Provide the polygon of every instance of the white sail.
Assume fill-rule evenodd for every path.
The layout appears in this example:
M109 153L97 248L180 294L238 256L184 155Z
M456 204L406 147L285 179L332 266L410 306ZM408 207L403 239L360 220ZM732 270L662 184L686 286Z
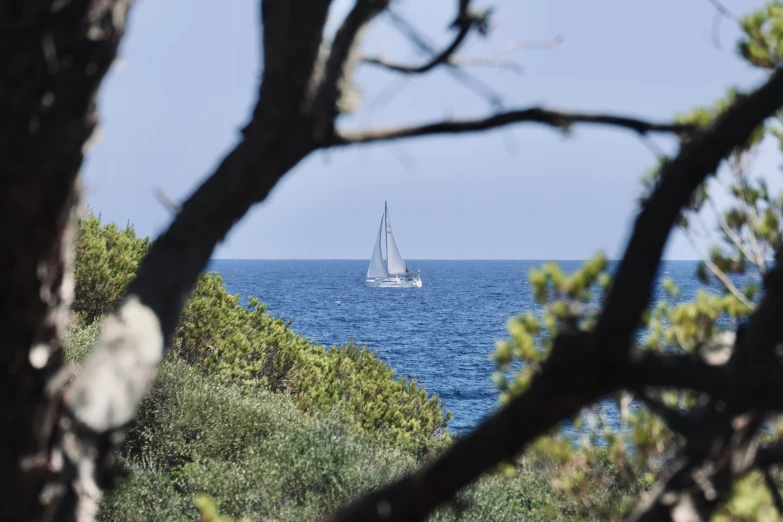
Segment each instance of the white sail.
M395 242L391 227L387 208L385 206L386 232L387 262L388 272L389 275L401 275L407 273L407 268L405 262L400 253Z
M387 272L383 262L381 246L381 232L384 227L384 218L382 217L377 236L373 252L368 269L366 278L370 279L379 278L387 277Z

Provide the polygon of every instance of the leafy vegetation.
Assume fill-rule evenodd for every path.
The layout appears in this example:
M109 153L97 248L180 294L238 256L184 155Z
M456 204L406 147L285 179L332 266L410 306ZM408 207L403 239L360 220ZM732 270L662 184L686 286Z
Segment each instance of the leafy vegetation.
M257 299L250 298L247 309L238 305L239 297L228 295L218 274L204 274L184 309L182 320L174 336L173 350L205 372L216 375L224 381L236 382L245 387L259 387L275 392L291 394L299 407L305 411L316 411L338 407L344 415L354 419L358 427L368 432L387 431L397 440L415 443L443 434L450 414L443 415L437 397L428 397L427 392L416 384L415 380L395 379L393 370L365 347L350 342L346 345L329 349L311 343L291 330L290 323L270 315Z
M90 212L80 223L77 233L75 250L76 256L74 269L75 285L75 294L72 310L89 324L108 311L122 296L125 289L135 275L138 267L149 246L149 241L145 238L137 238L133 226L129 223L125 229L120 229L113 223L102 226L99 218Z
M775 251L782 246L780 224L783 217L783 195L773 196L764 177L751 176L752 159L765 138L778 141L783 152L783 113L769 125L758 129L744 145L734 150L728 162L728 171L702 185L677 223L702 259L695 274L704 286L690 301L683 301L677 282L667 278L661 281L666 296L648 308L638 342L639 348L658 352L694 354L708 359L724 357L731 345L734 330L755 308L759 284ZM562 466L548 478L551 487L569 496L585 516L603 519L625 516L636 503L637 493L646 490L682 444L681 438L663 412L689 412L702 398L693 393L669 391L654 394L646 390L618 393L610 402L582 411L572 426L584 436L578 445L562 432L540 440L529 454L550 456ZM499 342L493 357L497 370L493 377L504 402L524 391L550 352L554 335L562 331L590 330L595 322L597 306L611 285L611 269L601 253L569 275L552 262L528 274L539 308L509 320L509 339ZM779 65L783 48L783 2L775 1L741 20L745 35L739 45L740 54L752 65L768 69ZM772 520L778 517L773 498L762 474L754 471L737 484L732 499L715 515L716 520ZM678 122L706 125L724 111L741 92L733 87L726 96L709 107L700 107L677 117ZM585 504L580 500L608 487L621 491L614 504ZM647 191L655 187L667 158L660 158L659 166L642 177ZM783 435L783 420L774 417L765 436L769 440ZM721 209L712 192L717 188L725 190L731 202ZM780 488L780 472L770 471L771 480ZM705 214L713 216L713 228L705 226ZM721 291L713 291L716 281Z
M313 520L353 498L415 468L450 441L442 433L447 421L437 401L412 381L394 378L394 372L367 349L353 343L329 349L308 342L253 298L242 308L238 296L228 295L218 274L203 274L187 304L160 377L130 432L121 458L133 473L102 505L103 520L197 520L223 521L233 517L280 520ZM635 390L618 393L608 402L583 410L572 423L576 438L561 431L539 440L527 453L471 485L449 506L433 514L432 520L606 520L625 516L681 447L682 439L661 414L665 411L688 412L702 399L692 392ZM643 350L723 357L730 333L751 313L771 255L782 245L783 195L774 196L763 178L751 176L751 160L764 139L777 140L783 152L783 113L733 152L726 173L702 186L677 222L703 260L696 274L704 286L692 300L684 300L675 280L663 279L664 297L648 308L637 346ZM595 323L597 306L612 284L611 267L601 253L568 275L554 262L528 274L538 307L508 321L509 339L499 342L493 357L497 370L493 376L503 404L526 390L551 351L553 336L562 331L589 331ZM102 225L91 215L82 222L77 253L77 309L85 323L70 330L66 350L70 358L80 358L94 342L98 331L93 321L118 299L149 244L128 229ZM779 66L783 50L783 3L775 1L743 19L739 53L749 64L767 69ZM779 488L782 476L772 470L769 478L755 471L736 484L733 497L715 516L716 520L771 520L777 518L775 500L766 486L771 479ZM708 124L743 93L731 87L724 98L675 118L681 123ZM642 178L647 191L656 186L668 158L660 158L659 165ZM770 441L783 435L783 419L773 418L763 436ZM732 202L720 209L713 192L723 186ZM705 212L714 215L714 228L703 226Z
M319 411L337 408L359 428L369 433L383 432L394 439L426 448L445 435L445 427L452 414L443 412L437 396L430 397L414 380L396 378L393 370L368 349L351 342L343 346L329 348L311 343L291 329L291 323L271 315L257 299L251 297L246 308L239 304L240 296L228 294L219 273L203 273L184 309L181 320L171 342L171 352L203 372L248 389L255 388L291 395L296 405L305 411ZM87 325L115 304L134 275L139 262L149 246L147 239L137 237L131 225L121 230L113 224L102 225L96 216L89 214L80 222L76 251L76 311Z
M198 519L216 522L242 518L248 520L313 521L360 494L381 485L421 465L425 457L409 444L401 444L393 437L359 430L337 410L306 413L296 406L294 396L225 382L216 375L205 375L176 355L165 360L154 386L142 404L138 417L127 433L120 460L130 473L102 502L99 520L179 522ZM584 506L611 505L626 494L610 483L574 504L546 480L560 467L549 455L527 456L518 463L516 474L492 473L458 496L454 504L434 514L433 521L540 520L579 520ZM99 335L98 323L71 327L65 349L68 360L79 360L87 354ZM594 477L602 477L606 471L601 467L593 469Z

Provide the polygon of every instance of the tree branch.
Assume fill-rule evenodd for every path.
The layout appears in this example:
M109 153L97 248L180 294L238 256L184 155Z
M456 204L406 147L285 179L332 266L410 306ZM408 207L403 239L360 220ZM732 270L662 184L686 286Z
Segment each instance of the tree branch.
M357 36L370 21L388 6L390 0L356 0L356 2L338 30L324 63L322 72L317 72L321 77L317 92L314 97L312 113L316 121L316 141L320 141L332 134L334 120L338 113L338 100L346 82L350 81L350 70L353 64L352 55L358 58L358 51L355 47ZM320 64L316 66L321 69Z
M604 309L595 326L592 337L596 353L604 357L603 373L610 373L615 362L626 360L642 314L652 295L653 283L668 236L681 211L687 204L695 190L708 176L716 171L721 161L735 148L746 141L752 132L783 105L783 70L779 70L769 78L767 82L751 94L737 101L729 108L708 128L694 135L682 147L677 157L662 169L660 181L636 220L633 233L615 275L611 290L606 300Z
M757 432L769 408L765 405L762 394L749 401L731 402L718 409L714 397L704 410L706 414L699 424L700 429L697 434L689 438L681 460L682 467L664 478L639 506L632 520L676 520L676 512L687 513L691 520L709 520L715 510L730 494L734 482L756 467L759 461ZM776 369L781 370L775 350L783 338L783 331L780 327L783 311L783 255L779 252L774 266L765 280L766 291L758 307L746 325L741 326L736 335L736 346L727 365L732 371L740 389L745 382L753 383ZM779 389L772 394L780 395ZM776 384L780 388L780 378Z
M769 467L762 469L763 476L767 487L772 497L774 504L779 515L783 516L783 497L781 497L781 493L770 471Z
M711 208L723 231L731 241L749 261L758 266L762 274L764 268L757 263L754 256L747 248L744 243L744 242L728 224L722 212L718 209L717 205L707 191L707 201Z
M706 255L702 252L689 230L685 229L685 234L692 248L714 276L718 278L727 290L739 300L744 305L749 308L752 308L752 303L734 284L725 272L724 272Z
M665 355L647 351L634 350L631 354L629 363L619 371L620 376L617 386L639 394L643 388L669 388L681 390L691 390L709 395L712 399L745 406L752 404L768 410L783 411L783 374L775 369L755 373L752 378L739 376L733 367L727 363L711 364L697 355L687 354ZM722 354L720 358L726 360L726 356Z
M729 410L717 411L708 406L700 411L705 414L696 425L697 429L688 439L682 454L663 476L663 480L650 491L632 514L628 521L640 522L677 521L682 520L706 522L731 492L734 482L753 469L758 439L756 435L760 422L758 412L744 413Z
M464 438L458 440L440 457L424 467L381 490L366 496L343 508L326 519L330 522L361 521L396 521L421 520L436 507L449 500L458 490L501 462L511 458L525 445L556 426L562 420L574 416L581 408L597 399L604 390L604 385L593 378L592 366L595 360L588 357L581 338L560 336L550 359L545 362L543 371L524 394L516 398Z
M508 44L498 49L483 56L467 57L459 57L453 56L447 59L448 64L459 67L474 66L484 66L508 69L518 74L522 74L524 70L521 65L512 60L498 58L500 55L516 49L549 49L557 46L564 40L559 36L552 40L542 41L535 41L519 40Z
M493 108L498 109L502 108L503 104L501 96L491 88L484 83L473 76L468 74L464 69L457 67L448 67L444 70L449 74L453 76L464 85L483 97L487 99ZM386 14L393 24L409 38L413 44L427 55L432 56L438 54L433 45L429 44L421 34L402 17L393 10L387 9ZM470 0L460 0L461 3L466 3ZM479 25L479 30L483 27Z
M684 146L677 158L664 169L662 179L639 217L604 310L591 334L557 335L552 352L528 390L514 399L470 434L459 440L440 457L421 469L341 509L327 519L332 522L420 520L487 470L513 457L528 444L603 395L618 388L617 364L625 366L632 337L637 328L642 311L649 301L652 283L666 239L679 213L700 183L716 169L720 160L739 144L744 142L753 129L783 105L783 72L778 72L762 87L730 108L708 129L697 135Z
M457 16L450 26L457 28L458 32L451 43L447 47L424 64L417 66L410 66L392 63L385 60L379 57L368 57L362 58L362 63L370 64L382 67L397 72L408 74L419 74L428 72L440 64L452 65L451 59L468 35L475 24L483 21L483 17L473 14L469 12L469 0L459 0L459 10Z
M67 466L87 488L89 500L94 507L98 500L104 464L113 449L108 436L132 419L141 400L155 376L157 364L161 361L186 299L217 244L254 203L262 201L281 178L314 148L312 117L301 109L310 101L312 80L330 0L304 1L263 0L262 4L264 68L257 103L239 144L225 157L216 170L184 203L168 228L152 245L121 303L104 320L101 336L63 399L62 426L72 426L62 436L62 453ZM87 510L84 520L91 520L95 509Z
M463 58L454 58L449 62L455 66L463 67L468 66L479 66L492 67L502 69L507 69L517 74L521 74L524 72L524 68L519 64L511 60L488 57L465 57Z
M724 365L717 366L706 363L700 356L688 354L665 355L647 351L634 350L626 367L622 369L619 385L624 388L637 392L644 387L674 388L684 390L691 390L707 393L718 398L728 398L736 384L732 375Z
M691 436L697 428L697 422L694 418L683 412L667 405L661 400L648 394L649 393L637 393L650 410L661 418L669 429L685 437Z
M483 131L516 123L529 122L539 123L561 129L568 129L572 124L581 123L614 126L631 130L640 134L659 133L689 134L696 129L690 125L654 123L627 117L598 114L564 112L537 107L494 114L490 117L472 120L434 122L416 126L365 131L339 133L329 145L334 146L369 143L440 134L456 134Z

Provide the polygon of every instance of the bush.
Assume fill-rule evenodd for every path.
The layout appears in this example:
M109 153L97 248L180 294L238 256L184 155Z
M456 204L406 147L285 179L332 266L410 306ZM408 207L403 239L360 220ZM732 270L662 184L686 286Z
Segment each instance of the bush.
M390 444L357 435L352 425L337 415L310 416L297 408L291 397L258 389L244 389L202 374L175 355L162 364L157 381L142 403L137 418L128 430L121 457L131 472L116 491L107 496L101 507L100 520L196 520L197 512L193 500L196 494L205 493L217 499L221 510L230 516L279 517L288 520L313 519L361 493L378 486L413 468L416 463L414 454ZM65 347L67 360L78 360L86 354L95 338L93 325L70 327Z
M291 394L296 404L304 411L327 411L336 409L353 420L356 427L367 432L382 431L396 439L428 448L433 444L429 439L444 432L451 414L443 415L437 396L431 397L413 381L395 378L393 370L369 350L353 343L331 349L311 343L290 328L291 323L271 315L257 299L250 298L248 307L240 306L239 296L228 294L219 273L202 274L183 311L180 322L171 341L171 350L188 363L223 380L237 383L248 389L259 388L274 392ZM75 310L88 325L115 304L131 280L149 246L147 239L138 239L131 225L121 230L113 224L102 226L96 216L91 214L80 222L77 238Z
M353 419L357 427L369 432L381 431L388 432L397 440L417 443L443 433L451 415L443 416L437 396L431 397L412 380L396 379L393 370L369 350L351 342L344 346L329 349L309 342L291 330L289 322L273 317L257 299L250 298L247 309L239 305L239 296L228 295L218 273L203 274L184 310L172 344L174 351L204 371L249 388L261 388L293 395L296 404L305 411L340 409L343 414Z
M162 366L158 382L144 402L137 423L129 432L123 457L132 473L101 507L101 520L197 520L194 495L204 493L216 499L222 512L231 516L247 516L256 520L269 518L295 520L317 517L357 495L381 484L412 468L415 463L413 456L393 447L365 440L356 435L350 425L335 418L315 418L301 412L288 397L259 390L249 392L200 374L176 358Z
M205 375L175 355L161 365L158 379L140 407L139 415L128 431L120 460L131 472L102 500L97 518L102 521L142 521L175 522L200 520L197 504L208 511L213 500L221 514L235 519L289 521L313 521L365 492L379 487L422 464L422 459L411 446L358 431L337 412L309 414L297 407L292 396L224 382L216 376ZM436 512L430 520L438 522L504 520L582 520L549 483L556 467L550 460L527 458L519 463L515 475L490 474L460 494L455 503ZM96 324L70 327L64 352L68 360L78 360L88 352L95 339ZM614 499L607 493L594 502Z
M76 238L74 277L75 281L75 297L72 309L85 321L89 323L105 313L121 298L124 291L135 275L140 262L149 247L149 240L137 237L131 224L121 230L113 223L102 226L98 217L91 213L80 221Z
M298 405L307 411L328 408L336 404L364 430L369 432L389 431L396 440L410 442L443 434L452 413L442 414L437 396L429 397L426 391L417 385L415 380L395 379L393 370L365 347L349 341L347 345L326 350L319 346L311 346L309 350L301 350L298 363L291 369L288 388L293 393Z

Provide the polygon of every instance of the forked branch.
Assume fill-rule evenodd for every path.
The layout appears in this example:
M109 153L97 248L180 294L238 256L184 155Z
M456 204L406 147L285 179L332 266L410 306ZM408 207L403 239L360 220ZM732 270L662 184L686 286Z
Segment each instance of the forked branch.
M708 255L704 254L690 231L686 228L685 234L692 248L712 274L719 279L726 289L740 301L744 305L749 308L752 308L752 303L736 286L731 280L726 273L717 266Z
M476 13L469 10L470 0L458 0L458 14L450 26L457 29L457 33L449 45L426 62L417 66L412 66L390 62L380 57L366 57L362 59L363 63L379 66L402 74L420 74L428 72L440 64L453 65L452 59L473 28L478 26L481 33L486 33L488 13Z
M734 482L755 468L766 470L772 463L759 461L761 453L758 449L758 432L768 410L775 409L764 404L765 394L780 395L780 369L776 349L783 337L779 316L783 307L783 271L782 256L778 255L774 266L765 279L765 293L759 305L747 322L738 329L733 352L727 366L733 373L734 389L741 389L745 382L752 382L764 377L777 377L777 388L758 395L746 394L745 400L733 401L719 407L714 395L702 410L703 416L698 425L698 430L689 436L680 459L681 468L668 475L647 495L632 517L634 521L677 520L679 512L689 520L708 521L714 512L730 495Z

